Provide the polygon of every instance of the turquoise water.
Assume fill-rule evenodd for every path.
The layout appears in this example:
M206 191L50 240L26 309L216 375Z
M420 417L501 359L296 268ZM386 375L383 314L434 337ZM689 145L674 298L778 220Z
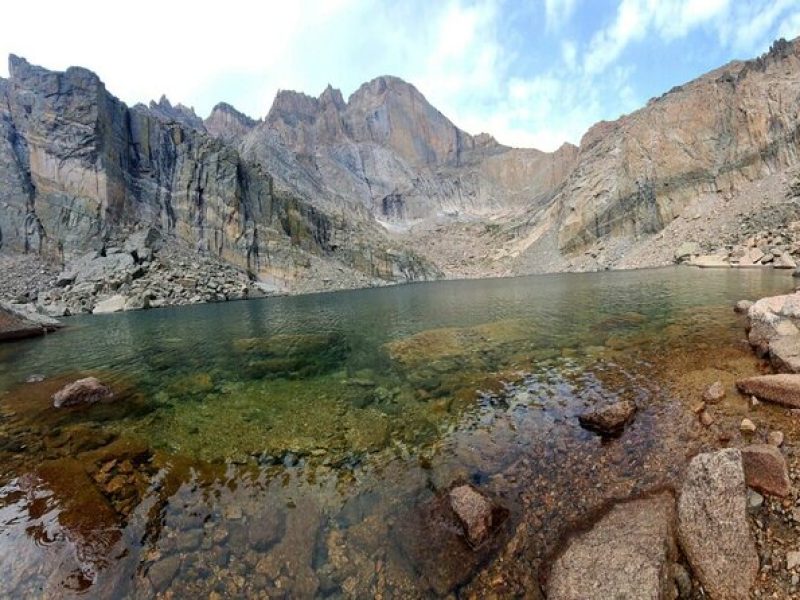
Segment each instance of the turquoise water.
M54 335L0 347L0 568L13 575L0 581L0 594L35 596L147 597L160 592L250 597L429 596L463 588L503 550L520 524L541 523L526 556L536 566L565 524L608 496L664 483L674 473L673 454L685 441L653 435L667 421L675 429L683 417L662 383L667 357L736 343L742 326L730 309L733 301L789 291L792 278L771 270L700 270L672 268L659 270L449 282L71 318L66 329ZM437 534L425 521L441 492L457 481L470 481L509 509L509 520L491 543L473 551L451 527ZM633 398L642 409L628 432L605 446L578 426L574 417L587 407L622 397ZM92 374L115 389L113 402L60 412L50 406L49 396L65 383ZM582 500L565 507L531 495L531 479L544 494L577 478L587 483ZM602 446L608 468L586 470Z

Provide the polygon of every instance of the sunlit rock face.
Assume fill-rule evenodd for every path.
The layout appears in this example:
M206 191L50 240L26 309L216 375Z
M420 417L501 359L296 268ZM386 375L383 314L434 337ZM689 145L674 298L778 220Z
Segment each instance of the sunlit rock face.
M344 215L331 216L301 199L273 189L273 178L261 167L243 160L235 148L206 134L204 124L188 107L172 106L166 98L148 107L140 105L130 109L109 93L96 75L80 67L53 73L12 55L10 59L10 79L0 81L0 159L0 243L6 248L63 258L102 247L106 240L132 227L155 226L196 249L217 256L258 276L287 277L314 255L340 261L343 266L379 278L425 277L425 268L401 249L390 250L380 228L370 223L355 224ZM212 132L222 122L236 120L229 114L209 121Z
M460 129L429 103L419 90L401 79L383 76L364 84L345 102L340 91L329 87L317 98L291 91L279 92L265 120L243 137L240 144L243 155L263 165L274 174L281 185L323 204L348 204L355 210L364 209L382 221L404 224L437 217L482 216L547 201L568 173L578 150L567 144L555 154L531 149L516 149L501 145L486 133L474 137Z
M576 166L555 199L554 228L559 249L568 252L580 249L600 238L616 236L635 236L659 231L681 213L690 201L707 192L733 193L745 182L779 171L798 162L798 94L800 90L800 42L780 40L761 58L743 62L732 62L650 101L647 106L614 122L601 122L592 127L581 140Z

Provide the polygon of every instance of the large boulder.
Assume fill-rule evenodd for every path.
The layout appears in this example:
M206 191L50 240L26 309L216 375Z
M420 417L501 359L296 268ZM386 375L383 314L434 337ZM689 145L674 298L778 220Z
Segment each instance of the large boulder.
M113 393L111 389L103 384L96 377L90 377L81 379L67 385L57 392L52 396L53 404L56 408L59 408L93 404L113 397Z
M711 598L735 600L749 598L749 592L759 568L759 561L753 537L750 531L746 515L746 488L741 452L736 449L728 449L717 452L697 455L690 462L682 488L678 504L678 535L681 546L695 574Z
M769 354L771 343L776 339L800 334L796 324L800 321L800 293L794 293L785 295L763 298L754 303L747 312L748 322L748 340L759 354L765 356Z
M19 305L4 303L0 303L0 342L16 340L43 335L57 329L62 326L57 320L37 312L28 305Z
M163 244L163 239L159 230L151 227L136 232L130 235L126 241L124 247L125 251L129 253L137 263L152 260L154 253L159 251Z
M788 474L786 462L781 452L776 446L767 444L754 444L741 449L746 485L762 493L783 497L789 496L791 492L791 484Z
M775 374L758 376L741 379L736 382L738 390L744 394L754 396L761 400L781 405L790 408L800 408L800 374Z
M791 335L785 335L772 339L769 344L769 353L771 363L776 370L783 373L800 373L800 334L795 334Z
M669 596L671 564L675 554L673 533L674 511L674 500L671 494L664 493L655 497L618 504L587 532L571 540L565 551L558 557L553 565L548 582L547 598L551 600L580 600L598 598L630 598L659 600Z
M632 419L637 409L635 403L629 400L621 400L600 408L585 413L579 416L579 422L584 428L597 433L603 436L612 436L619 435L622 431L627 423Z
M92 312L95 314L101 314L118 312L125 310L128 300L129 299L122 295L114 295L98 302L95 306Z

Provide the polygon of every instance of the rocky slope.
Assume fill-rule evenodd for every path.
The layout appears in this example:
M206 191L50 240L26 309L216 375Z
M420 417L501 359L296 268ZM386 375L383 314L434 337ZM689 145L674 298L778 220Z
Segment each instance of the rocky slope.
M317 257L372 282L416 279L435 276L435 270L386 236L377 225L326 213L305 200L274 189L272 177L259 166L242 159L236 149L205 134L205 125L188 107L172 106L165 98L148 108L140 105L130 109L108 92L96 75L82 68L70 68L65 73L49 72L12 55L9 80L0 80L0 237L3 251L34 252L62 263L94 250L102 255L112 242L144 227L154 227L186 247L238 267L251 277L290 285L310 277L309 265Z

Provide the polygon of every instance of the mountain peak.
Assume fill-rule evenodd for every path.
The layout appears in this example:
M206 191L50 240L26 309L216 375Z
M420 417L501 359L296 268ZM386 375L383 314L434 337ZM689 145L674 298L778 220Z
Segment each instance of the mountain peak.
M214 137L229 143L238 141L256 126L257 121L248 116L229 104L224 102L220 102L214 106L209 116L205 119L204 124L207 131Z

